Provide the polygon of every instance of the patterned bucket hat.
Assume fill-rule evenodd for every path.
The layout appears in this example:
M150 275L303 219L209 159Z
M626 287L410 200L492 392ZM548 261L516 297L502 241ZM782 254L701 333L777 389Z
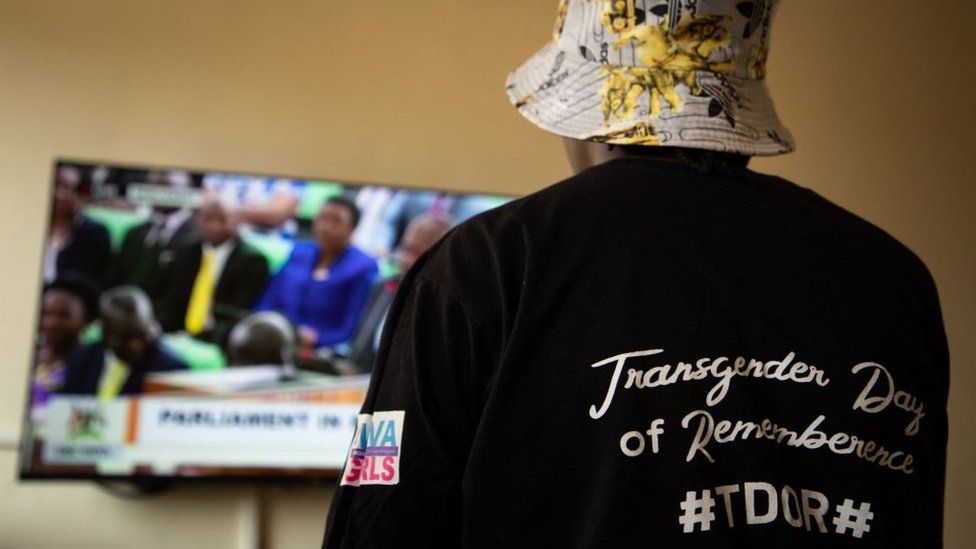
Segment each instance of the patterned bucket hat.
M788 153L795 149L791 134L780 124L764 79L771 23L778 0L560 0L553 40L509 75L506 90L510 100L522 115L544 130L566 137L614 144L686 147L761 156Z

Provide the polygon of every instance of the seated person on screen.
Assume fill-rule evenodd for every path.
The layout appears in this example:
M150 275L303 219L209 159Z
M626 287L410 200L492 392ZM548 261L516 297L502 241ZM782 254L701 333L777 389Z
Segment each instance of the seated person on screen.
M60 394L94 395L103 400L109 400L120 395L140 394L143 390L143 380L147 374L152 373L187 369L187 365L164 348L159 340L160 328L154 316L152 304L144 292L133 286L125 286L112 289L104 293L99 302L100 315L104 340L81 347L68 362L67 377Z
M81 333L92 320L95 314L97 290L93 283L78 275L67 274L51 283L45 288L42 300L40 323L40 339L36 357L36 364L33 376L31 401L32 407L44 405L51 394L60 390L65 381L69 356L78 348Z
M81 213L82 201L78 191L81 181L81 175L78 169L70 166L62 166L57 170L51 216L49 238L43 260L43 282L48 283L67 273L76 273L87 277L101 286L105 281L111 258L110 236L107 230L101 225L87 218Z
M419 256L432 246L451 229L452 223L446 215L423 214L414 218L409 224L399 245L394 254L399 270L396 275L373 286L362 314L351 346L350 357L363 372L371 371L387 313L403 276L412 266Z
M254 314L243 319L231 330L227 343L228 365L232 367L277 365L282 367L282 378L294 376L295 363L297 359L298 345L294 327L283 315L269 311Z
M142 288L157 306L163 290L162 285L169 266L175 257L176 251L200 241L200 234L192 210L187 207L156 206L148 220L127 231L114 265L113 285L134 285ZM146 179L151 183L176 189L190 191L192 187L191 176L186 171L152 172Z
M263 292L269 277L269 270L266 259L239 240L235 218L217 199L207 199L197 213L197 222L202 234L202 242L179 250L171 265L164 294L160 302L159 319L166 332L183 331L200 338L222 346L232 325L249 314Z
M375 260L349 243L359 219L359 211L355 204L344 198L335 197L327 200L315 217L313 224L314 242L297 243L287 263L273 279L258 306L258 310L271 310L280 312L298 327L300 340L304 347L322 348L344 342L351 338L357 321L378 268Z

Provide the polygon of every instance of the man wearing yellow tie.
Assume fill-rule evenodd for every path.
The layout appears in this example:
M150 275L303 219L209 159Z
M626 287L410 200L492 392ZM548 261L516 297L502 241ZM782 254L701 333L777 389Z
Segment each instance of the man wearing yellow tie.
M152 304L144 292L135 286L123 286L104 292L99 304L103 335L103 340L81 347L68 363L66 381L60 393L96 395L103 400L109 400L117 396L142 393L144 376L149 373L186 369L187 365L162 346L158 340L160 329L154 317Z
M216 272L215 263L219 262L221 267L225 264L231 243L226 241L216 245L209 243L203 243L200 266L195 279L185 318L185 329L189 334L197 335L203 332L210 320L210 313L212 305L214 288L216 283Z
M208 198L200 208L196 217L202 236L202 242L180 249L174 258L160 307L160 319L163 329L168 332L184 331L200 339L223 345L231 326L251 312L269 277L268 265L264 257L252 250L238 238L236 221L233 214L216 199Z

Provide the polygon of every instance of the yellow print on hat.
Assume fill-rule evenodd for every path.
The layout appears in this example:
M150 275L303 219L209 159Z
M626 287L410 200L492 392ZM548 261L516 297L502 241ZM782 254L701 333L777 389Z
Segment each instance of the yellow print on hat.
M557 16L553 31L553 38L554 42L558 42L563 30L569 7L569 0L560 0L557 10Z
M755 48L755 51L753 55L749 60L748 67L748 73L751 78L760 80L765 78L766 72L766 65L768 54L768 44L764 42Z
M608 125L611 118L626 120L632 117L639 98L645 93L650 94L649 115L654 118L661 114L661 100L665 101L672 112L680 112L684 105L675 86L686 85L692 95L700 95L702 91L697 81L698 71L729 73L734 71L733 60L711 61L712 54L730 44L731 32L722 25L728 17L717 15L695 15L685 12L673 29L666 15L658 25L639 25L624 29L613 47L617 50L633 42L636 54L643 66L637 67L627 66L605 67L606 79L601 91L604 120Z
M621 145L642 145L651 146L662 145L652 125L645 122L639 122L629 127L624 129L601 134L592 135L584 137L584 140Z
M599 0L608 4L602 15L602 22L608 31L615 34L619 34L635 27L637 18L634 0Z

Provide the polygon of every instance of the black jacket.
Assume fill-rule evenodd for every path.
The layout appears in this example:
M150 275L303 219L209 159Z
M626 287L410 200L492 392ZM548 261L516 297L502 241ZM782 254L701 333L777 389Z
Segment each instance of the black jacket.
M105 362L105 347L103 343L97 342L79 348L69 359L65 383L58 394L89 395L96 395ZM172 354L163 346L157 342L149 351L143 363L136 365L129 365L132 369L119 394L124 395L141 394L146 374L188 369L187 364Z
M384 321L394 297L399 280L382 280L375 283L371 289L350 346L350 358L357 366L360 372L368 372L372 371L375 355L374 343L377 331Z
M193 218L185 220L166 243L146 243L147 237L154 224L149 221L136 226L126 233L114 265L111 280L113 285L131 284L140 287L157 306L164 292L163 283L167 277L168 270L175 257L176 251L199 242L200 235Z
M65 245L58 254L56 261L57 276L61 276L69 273L82 275L102 288L106 285L111 257L111 247L109 233L102 225L86 218L82 218L73 227Z
M234 324L250 313L264 290L269 278L269 268L265 258L238 239L227 259L215 288L211 312L214 318L214 325L200 338L222 345ZM178 251L170 267L165 287L165 292L159 304L158 317L165 332L181 331L185 325L185 318L202 258L202 245L194 244Z

